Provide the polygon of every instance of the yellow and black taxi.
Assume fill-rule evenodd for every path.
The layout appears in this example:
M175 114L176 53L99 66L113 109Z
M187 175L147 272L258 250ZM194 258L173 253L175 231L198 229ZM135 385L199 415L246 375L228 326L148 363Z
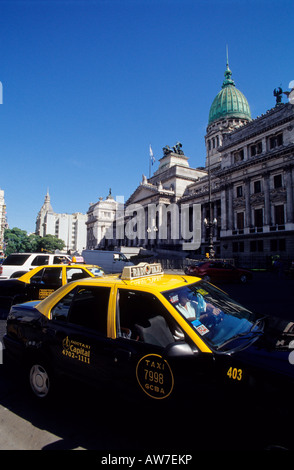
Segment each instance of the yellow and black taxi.
M126 267L121 275L113 275L96 278L80 279L65 285L42 301L36 301L12 306L7 321L7 329L4 340L6 354L25 366L29 385L39 399L49 396L56 378L61 375L68 375L87 383L111 384L116 391L120 390L159 403L166 402L182 393L195 400L202 385L212 387L221 383L234 384L243 389L242 384L254 385L260 379L268 380L280 386L285 378L290 382L294 379L294 366L291 360L291 340L293 345L293 324L272 327L268 327L266 318L259 318L220 290L201 279L189 276L163 274L160 264L142 264Z
M100 276L104 274L103 270L97 266L92 265L68 264L56 264L52 265L39 266L29 271L18 278L0 280L0 318L5 318L13 304L34 300L41 300L45 298L60 287L72 281L80 278Z

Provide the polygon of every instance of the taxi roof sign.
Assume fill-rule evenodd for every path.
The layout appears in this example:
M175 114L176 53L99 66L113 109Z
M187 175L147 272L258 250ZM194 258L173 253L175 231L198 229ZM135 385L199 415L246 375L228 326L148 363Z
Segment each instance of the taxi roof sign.
M84 258L81 256L73 256L72 258L72 262L75 263L83 263L84 265Z
M121 279L126 280L128 280L142 278L153 275L163 274L163 272L162 267L160 263L153 263L151 264L142 262L135 266L128 266L124 267L121 277Z

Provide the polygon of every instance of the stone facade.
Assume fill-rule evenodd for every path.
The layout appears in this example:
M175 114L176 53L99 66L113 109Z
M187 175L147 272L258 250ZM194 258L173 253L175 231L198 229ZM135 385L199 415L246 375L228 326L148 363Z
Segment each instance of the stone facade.
M293 244L294 226L293 222L294 144L294 106L288 103L281 104L270 110L264 115L225 135L222 145L218 147L219 156L219 166L213 168L211 175L211 203L213 215L217 220L217 225L214 229L214 246L219 257L238 258L242 264L252 263L252 258L258 263L265 264L270 261L271 257L278 254L282 257L294 257ZM192 202L199 202L202 207L202 221L209 215L208 186L208 177L187 187L183 199ZM202 225L202 252L207 250L206 228Z
M137 237L131 238L127 236L123 240L115 239L116 245L139 246L146 248L154 248L181 249L184 242L182 238L175 238L173 231L174 225L172 212L176 203L179 208L178 215L178 224L181 224L180 215L180 205L187 186L195 183L208 173L203 169L194 169L189 166L188 159L184 154L178 154L172 151L160 158L160 164L158 169L151 178L147 179L144 175L140 184L125 203L125 212L127 215L129 209L137 204L141 206L144 212L144 233L138 233ZM155 206L156 212L149 210L151 205ZM131 217L125 216L125 226ZM178 231L181 232L180 226Z
M126 206L137 203L145 207L152 203L169 205L176 202L180 207L184 204L200 204L202 217L201 246L198 252L199 256L205 256L209 247L209 234L205 221L210 220L217 222L213 226L213 244L217 258L235 258L237 262L249 266L265 266L270 263L273 256L278 255L285 259L294 259L294 214L293 210L294 186L294 106L289 103L277 105L261 116L251 121L235 122L230 123L224 120L223 126L228 131L222 135L214 152L208 149L205 168L190 168L187 157L183 156L174 160L175 155L164 156L160 161L159 168L149 180L143 176L142 182L127 201ZM143 239L123 240L125 244L157 248L179 248L180 240L161 240L156 232L152 238L147 232ZM159 218L146 224L149 230L158 230ZM211 138L211 124L205 139ZM215 128L221 128L218 122ZM210 168L210 155L212 163Z
M272 256L278 254L283 257L294 257L294 253L291 248L294 231L293 215L294 110L292 103L278 105L260 117L225 135L220 149L220 164L212 173L211 199L213 210L218 213L217 231L215 235L215 241L218 254L223 257L237 257L244 264L250 257L261 262L269 261ZM204 187L200 185L187 188L186 197L192 197ZM207 210L207 201L202 199L203 215ZM205 236L202 243L205 244Z

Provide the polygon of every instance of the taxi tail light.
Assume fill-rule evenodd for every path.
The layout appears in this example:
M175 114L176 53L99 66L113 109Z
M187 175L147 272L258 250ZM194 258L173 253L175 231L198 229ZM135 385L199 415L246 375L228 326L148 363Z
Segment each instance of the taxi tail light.
M0 276L3 272L3 268L1 264L0 269Z

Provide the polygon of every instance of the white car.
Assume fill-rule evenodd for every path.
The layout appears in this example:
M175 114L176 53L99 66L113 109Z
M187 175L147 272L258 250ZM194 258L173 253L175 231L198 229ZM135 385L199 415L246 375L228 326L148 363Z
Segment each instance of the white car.
M3 262L0 266L0 279L17 278L24 274L30 270L38 266L45 265L60 264L65 263L67 264L71 262L71 260L68 256L60 254L36 253L15 253L9 255Z

